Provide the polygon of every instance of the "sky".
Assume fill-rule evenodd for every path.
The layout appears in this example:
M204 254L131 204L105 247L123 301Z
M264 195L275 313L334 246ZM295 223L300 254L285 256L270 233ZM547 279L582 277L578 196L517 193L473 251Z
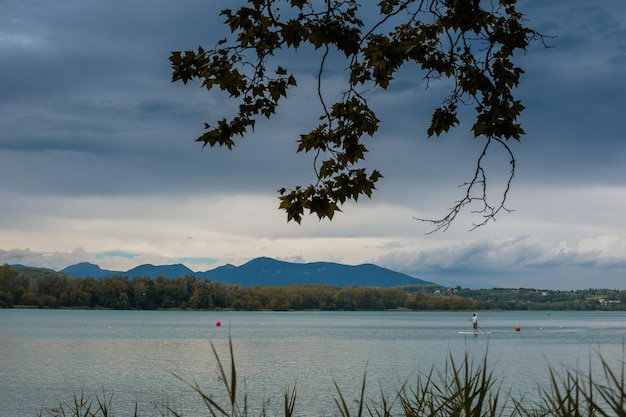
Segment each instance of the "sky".
M234 4L227 0L151 0L69 0L54 2L40 0L0 1L0 262L59 270L79 262L92 262L104 269L125 271L141 264L183 264L195 271L205 271L227 264L240 265L261 255L291 262L335 262L352 265L371 263L442 285L573 290L592 288L626 289L626 146L624 124L626 88L626 3L622 0L519 0L518 9L525 14L529 26L552 38L548 50L537 43L515 60L525 71L516 93L527 107L520 119L526 133L520 143L510 143L518 164L506 207L515 211L501 214L496 221L472 231L476 216L464 211L447 231L429 234L433 227L414 218L439 218L462 195L459 185L470 179L483 142L472 138L468 122L443 137L427 139L426 131L431 114L442 98L443 86L435 83L426 88L421 74L409 71L401 74L389 90L371 92L371 103L382 123L378 134L365 142L369 150L365 165L384 174L371 198L344 205L331 223L307 215L299 226L278 209L278 188L309 184L314 178L312 156L296 154L296 139L316 125L320 110L308 53L286 56L286 66L294 71L299 84L272 120L258 122L254 133L240 140L233 150L204 148L194 140L203 133L204 123L223 117L234 104L226 97L209 93L196 84L171 83L170 51L212 47L225 33L219 11ZM495 147L489 154L490 190L496 199L509 166ZM341 91L340 71L329 75L326 94Z

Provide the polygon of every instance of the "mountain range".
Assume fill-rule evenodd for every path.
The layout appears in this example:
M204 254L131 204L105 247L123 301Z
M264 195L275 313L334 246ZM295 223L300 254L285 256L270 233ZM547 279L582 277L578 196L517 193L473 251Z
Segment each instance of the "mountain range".
M141 265L127 271L114 271L101 269L98 265L90 263L80 263L70 266L59 271L73 277L92 278L104 278L116 275L122 275L131 278L148 276L153 279L162 276L173 278L191 275L216 282L241 285L245 287L258 286L281 286L293 284L325 284L343 287L351 285L361 286L388 287L411 285L434 284L420 279L371 264L352 266L329 262L299 263L293 263L281 261L265 257L260 257L252 260L240 266L226 265L210 270L202 272L195 272L181 264L155 266L150 264Z

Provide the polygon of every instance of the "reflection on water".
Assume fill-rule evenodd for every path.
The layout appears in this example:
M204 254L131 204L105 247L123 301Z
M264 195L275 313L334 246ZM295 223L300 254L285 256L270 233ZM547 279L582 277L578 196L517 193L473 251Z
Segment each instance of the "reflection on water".
M618 362L622 359L626 323L626 313L598 312L555 313L531 312L486 312L479 315L481 328L490 331L490 335L462 335L457 332L471 329L468 313L381 312L155 312L24 310L0 310L0 416L36 415L43 407L55 406L60 400L72 400L73 392L113 396L114 411L120 414L131 411L136 401L142 409L149 409L151 403L167 403L189 415L207 414L200 399L173 374L191 383L197 382L208 394L223 395L211 346L212 341L225 365L229 366L228 338L232 337L240 385L244 379L251 406L260 407L264 398L272 397L271 406L280 414L283 393L287 387L297 386L296 414L301 415L333 415L334 379L349 399L357 396L365 372L371 397L378 398L381 386L390 397L401 384L433 366L441 367L450 356L462 359L466 353L480 363L486 354L496 376L502 378L503 386L521 395L535 394L538 384L546 387L549 367L576 367L587 371L590 357L596 358L599 351L607 359Z

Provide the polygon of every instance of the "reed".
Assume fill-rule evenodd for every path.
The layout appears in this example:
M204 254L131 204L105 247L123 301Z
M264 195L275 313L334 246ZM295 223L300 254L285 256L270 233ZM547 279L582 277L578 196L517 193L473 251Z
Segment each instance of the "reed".
M486 355L481 363L477 365L466 355L459 364L450 354L443 372L438 372L432 367L428 373L418 375L416 382L414 386L405 385L399 397L402 405L403 413L406 417L421 417L425 416L434 417L455 417L459 416L474 417L499 417L505 414L507 399L502 400L500 383L489 368Z
M554 368L550 368L550 381L548 387L540 387L540 400L530 408L525 407L518 401L518 408L523 411L523 417L594 417L598 416L611 417L626 417L626 370L623 351L620 368L614 369L602 355L598 353L599 365L597 367L590 357L587 373L577 369L567 369L559 373Z
M202 400L208 412L211 417L251 417L251 412L248 403L248 398L247 391L243 391L242 398L239 397L237 372L235 362L232 339L229 340L230 367L225 367L213 343L211 341L211 348L217 364L219 379L228 397L228 404L220 404L219 401L207 394L197 382L190 383L174 373L175 377L197 393ZM285 417L292 417L294 412L297 394L295 388L291 389L287 388L284 393L284 407L283 411ZM260 415L265 417L267 413L268 398L262 404ZM180 413L168 406L167 409L171 416L182 417Z
M41 417L45 416L48 417L114 417L112 403L113 395L109 394L103 393L102 397L96 394L95 399L81 391L80 395L75 392L72 400L59 403L57 407L49 408L38 415ZM134 409L133 417L139 417L138 403L136 403Z
M418 373L414 383L406 382L389 397L382 386L378 398L372 399L366 397L367 372L363 377L356 400L349 402L336 381L332 380L337 394L334 399L335 416L340 417L503 417L626 417L626 378L624 353L621 362L621 368L615 369L600 354L598 367L590 358L587 373L571 368L559 373L551 367L549 385L544 387L539 386L537 399L530 401L513 397L510 390L503 391L501 381L495 377L487 360L487 355L477 363L470 359L467 354L459 362L450 354L444 367L441 371L432 367L428 372ZM264 399L259 408L250 408L246 386L240 386L236 367L232 340L229 339L230 366L225 366L212 343L211 347L216 361L221 388L225 394L220 400L206 392L196 381L189 382L177 375L173 376L196 393L206 409L206 417L270 417L268 409L269 399ZM64 402L39 414L39 417L116 417L112 405L113 395L89 397L81 392L68 402ZM296 417L297 391L295 387L284 390L282 412L284 417ZM136 403L133 417L153 415L183 417L183 413L168 405L154 404L153 409L140 414Z

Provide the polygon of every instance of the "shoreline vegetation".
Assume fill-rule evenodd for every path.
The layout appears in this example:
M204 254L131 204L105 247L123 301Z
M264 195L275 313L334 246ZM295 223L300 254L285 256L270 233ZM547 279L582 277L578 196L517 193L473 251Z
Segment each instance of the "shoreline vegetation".
M623 356L621 362L621 370L612 366L599 355L595 362L590 358L587 371L568 369L560 372L551 367L548 386L538 385L537 394L529 398L520 398L501 388L501 380L495 376L485 354L483 359L476 362L466 354L462 359L455 359L450 353L442 370L433 367L395 389L392 396L382 386L376 399L366 395L367 374L364 375L355 398L345 395L345 387L340 387L336 381L332 381L336 392L329 406L334 408L333 416L346 417L389 417L394 416L417 417L543 417L626 416L625 366ZM211 345L216 362L219 383L224 395L213 396L196 382L189 382L178 376L174 375L182 384L196 393L201 406L206 408L206 415L213 417L262 417L282 415L269 411L270 398L265 398L258 408L249 402L246 384L239 384L232 339L229 339L229 361L222 362L213 343ZM115 417L113 394L93 397L75 393L74 398L40 412L38 417ZM135 402L133 416L171 416L180 417L186 415L167 404L152 403L150 414L144 413ZM287 387L282 394L283 402L282 413L284 417L298 416L297 409L297 387ZM326 410L320 415L325 415L331 410Z
M415 285L386 288L359 286L342 287L320 284L296 284L284 286L263 286L247 287L216 282L191 276L172 278L161 276L154 279L147 277L130 278L120 275L100 279L90 278L75 278L59 272L35 268L13 268L7 264L0 266L0 308L52 308L134 310L225 310L248 311L424 311L553 310L588 311L595 310L626 311L626 290L595 289L567 291L519 288L465 289L459 287L447 288L436 285Z

